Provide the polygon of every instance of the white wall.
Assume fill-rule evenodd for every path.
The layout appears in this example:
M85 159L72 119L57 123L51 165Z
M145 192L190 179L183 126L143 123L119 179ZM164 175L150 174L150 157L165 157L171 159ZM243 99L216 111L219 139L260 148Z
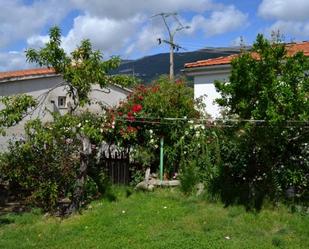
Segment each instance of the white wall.
M31 116L27 116L24 120L17 125L6 130L7 136L4 137L0 135L0 151L6 148L7 142L9 139L22 137L24 130L24 125L27 120L39 117L41 119L45 122L53 120L50 114L46 109L52 111L56 111L62 114L67 112L69 108L58 108L58 96L66 96L68 102L74 102L67 96L67 92L65 86L60 86L49 92L43 104ZM29 79L3 82L0 82L0 96L6 96L20 94L24 93L25 94L31 95L35 98L43 98L48 91L58 85L64 80L59 76L52 76L50 77L41 77ZM106 106L115 106L122 100L126 98L129 93L128 91L117 86L109 86L102 91L98 85L95 85L90 95L92 101L92 105L83 107L83 109L93 112L99 112L101 109L99 102Z
M194 76L194 98L196 99L202 97L203 97L203 101L206 105L206 112L212 116L214 118L219 116L220 114L220 110L219 106L215 103L214 104L215 99L220 97L220 95L216 90L214 84L214 80L226 81L228 80L229 74L226 72L221 72L215 73L216 72L209 74L204 74L200 73L200 74Z

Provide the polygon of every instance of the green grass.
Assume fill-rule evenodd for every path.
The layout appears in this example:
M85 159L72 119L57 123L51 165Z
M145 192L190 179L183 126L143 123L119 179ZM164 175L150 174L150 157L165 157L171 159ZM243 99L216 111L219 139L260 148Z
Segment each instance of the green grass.
M84 211L82 215L76 215L64 220L43 216L38 210L20 215L12 215L0 216L0 248L10 249L19 248L69 248L76 249L101 248L105 249L114 248L136 249L159 248L187 249L194 248L251 248L309 248L309 216L289 213L284 207L273 209L265 209L258 213L247 212L241 207L237 206L225 208L219 203L211 203L191 197L184 197L176 190L157 190L153 193L135 193L129 197L125 197L125 191L118 189L118 202L109 202L105 200L93 202L88 210Z

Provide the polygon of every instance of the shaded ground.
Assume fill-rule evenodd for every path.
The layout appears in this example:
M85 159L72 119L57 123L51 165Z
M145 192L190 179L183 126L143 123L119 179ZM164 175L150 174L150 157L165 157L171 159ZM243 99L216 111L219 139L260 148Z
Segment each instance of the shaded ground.
M290 214L284 207L273 209L265 209L258 213L248 213L241 207L233 207L223 208L222 203L211 203L191 197L184 197L176 190L157 190L153 193L135 193L129 197L125 197L125 191L118 192L118 202L109 202L105 200L93 202L82 215L76 215L68 219L63 220L42 215L38 210L34 210L30 213L24 213L20 215L8 214L0 216L0 248L82 248L135 248L182 248L186 249L193 248L303 248L309 248L309 215Z

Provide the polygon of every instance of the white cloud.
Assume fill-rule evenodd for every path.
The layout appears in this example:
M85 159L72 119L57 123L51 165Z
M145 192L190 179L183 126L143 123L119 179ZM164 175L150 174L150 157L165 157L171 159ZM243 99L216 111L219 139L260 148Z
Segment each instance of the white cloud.
M0 22L0 47L3 47L13 42L24 39L41 31L42 28L47 24L52 25L59 22L67 13L68 7L66 3L59 4L58 0L35 1L32 5L25 5L22 1L18 0L11 0L9 1L1 1Z
M259 15L265 18L276 19L288 21L302 21L309 20L309 1L307 0L263 0L258 9L258 11Z
M27 39L27 43L28 47L34 48L37 49L44 46L44 44L48 42L49 41L49 37L48 35L42 36L38 35L34 35L32 36Z
M211 0L196 0L192 1L186 0L121 0L121 4L119 1L103 0L71 0L75 6L81 9L85 10L92 15L109 18L118 19L126 19L140 13L144 13L148 15L152 15L161 12L189 11L199 12L201 13L207 10L220 7L222 4L216 4Z
M212 12L209 18L205 18L203 15L198 15L194 16L190 24L191 28L188 32L195 32L200 29L204 30L205 34L208 36L219 35L239 28L248 25L248 15L243 13L235 8L234 6L229 6L224 9Z
M263 0L258 9L258 14L262 17L268 19L273 19L275 22L265 29L265 32L269 35L274 31L278 31L285 36L293 37L294 36L307 38L309 33L309 0Z
M126 54L128 55L132 53L137 50L144 52L149 50L154 47L158 45L158 38L163 38L164 36L164 29L162 25L161 26L149 25L145 25L138 34L135 40L131 41L131 45L126 49Z
M268 35L272 33L272 32L276 32L279 31L283 36L287 35L292 36L296 36L301 37L308 38L309 30L309 21L307 22L288 21L284 21L280 20L274 23L269 27L265 30Z
M15 51L11 51L9 52L0 52L0 71L6 71L20 69L24 69L29 68L34 66L26 62L25 54L23 52Z
M136 25L138 22L138 17L133 18L126 20L116 20L105 18L100 18L87 15L79 16L75 18L73 27L65 37L63 37L63 45L66 51L70 52L79 44L81 40L86 39L90 39L95 49L103 50L104 54L110 55L118 51L128 42L128 38L135 34L137 26Z
M95 49L101 49L106 57L111 55L120 53L128 55L138 52L144 52L157 46L157 37L166 38L166 31L161 19L159 17L150 19L151 15L162 12L192 12L193 18L189 21L183 20L179 17L184 24L189 24L192 28L178 33L178 38L185 35L192 35L201 30L208 36L219 35L236 29L246 25L247 15L237 9L233 6L227 6L220 4L215 0L124 0L120 1L102 0L77 0L59 1L55 0L35 1L31 4L25 5L22 0L16 0L6 1L0 0L1 4L0 21L0 46L6 46L15 42L25 41L28 47L39 48L43 46L48 40L48 35L40 35L43 30L47 27L59 23L71 10L80 10L80 15L74 18L73 26L63 38L63 45L67 52L71 51L79 44L82 39L90 39ZM13 57L11 54L9 57L12 62L7 61L7 69L23 65L24 57L20 55ZM5 69L4 63L1 59L0 65L2 65L1 69Z

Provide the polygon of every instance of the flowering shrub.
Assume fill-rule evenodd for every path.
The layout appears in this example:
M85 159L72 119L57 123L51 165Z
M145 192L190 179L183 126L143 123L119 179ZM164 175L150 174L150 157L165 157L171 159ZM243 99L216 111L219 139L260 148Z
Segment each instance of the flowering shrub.
M192 120L188 120L189 125L180 139L178 144L181 152L181 162L180 160L181 167L180 178L182 182L182 190L186 193L190 193L194 190L196 183L202 182L207 188L211 188L213 183L219 175L219 168L221 161L219 143L217 134L221 131L213 127L211 123L196 123Z
M147 87L142 85L136 87L126 100L117 107L107 111L107 121L103 123L101 131L107 141L126 147L135 147L140 150L145 147L150 159L152 159L148 166L152 166L153 170L157 170L157 166L159 163L159 142L161 137L164 137L165 160L167 167L167 172L171 174L178 170L180 158L180 150L174 146L179 142L179 138L184 134L184 127L188 125L186 120L176 119L179 118L197 118L201 115L195 108L197 103L193 100L193 93L192 89L186 86L184 81L178 81L178 83L171 82L166 78L160 78L157 82L152 85Z

